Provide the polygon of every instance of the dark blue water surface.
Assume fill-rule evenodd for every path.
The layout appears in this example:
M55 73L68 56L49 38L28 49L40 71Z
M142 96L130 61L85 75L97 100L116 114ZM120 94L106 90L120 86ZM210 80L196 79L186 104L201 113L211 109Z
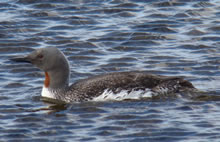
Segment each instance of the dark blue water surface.
M89 0L0 0L0 141L48 142L46 141L59 142L90 141L122 141L126 142L130 141L157 142L220 142L220 136L220 28L220 2L215 0ZM17 64L8 60L13 56L26 54L38 48L51 46L59 48L68 58L71 68L71 82L94 75L109 72L137 70L145 70L149 73L172 76L183 76L193 83L195 87L207 93L197 99L187 99L181 98L150 101L141 100L114 102L93 102L64 105L55 105L43 102L40 98L41 89L44 78L43 72L29 64Z

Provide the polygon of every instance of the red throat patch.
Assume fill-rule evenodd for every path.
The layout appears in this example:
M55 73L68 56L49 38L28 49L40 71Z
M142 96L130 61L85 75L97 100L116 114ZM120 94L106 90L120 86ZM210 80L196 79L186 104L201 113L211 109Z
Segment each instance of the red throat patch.
M45 76L44 85L47 89L48 88L50 83L50 78L48 72L45 72Z

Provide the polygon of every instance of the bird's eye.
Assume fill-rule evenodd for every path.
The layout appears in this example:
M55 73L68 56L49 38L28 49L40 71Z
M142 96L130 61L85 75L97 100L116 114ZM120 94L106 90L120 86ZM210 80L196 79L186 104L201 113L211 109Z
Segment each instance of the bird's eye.
M42 53L41 55L40 53L37 57L37 58L42 59L43 57Z

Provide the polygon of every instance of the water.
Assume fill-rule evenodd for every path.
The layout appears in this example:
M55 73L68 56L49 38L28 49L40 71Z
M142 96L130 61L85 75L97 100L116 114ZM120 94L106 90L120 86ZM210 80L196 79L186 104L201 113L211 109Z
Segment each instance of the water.
M219 101L220 87L219 83L220 79L220 23L219 19L220 13L220 3L216 0L161 0L147 1L129 0L125 1L119 0L55 0L1 0L0 5L0 112L0 141L63 141L67 142L78 141L161 141L174 142L179 141L184 142L188 141L192 142L219 141L220 137L220 105ZM64 52L70 62L71 70L71 82L94 75L109 72L137 70L146 70L150 73L171 76L183 76L197 88L213 97L206 96L193 100L181 98L150 101L146 100L97 102L63 105L55 105L44 102L39 98L44 77L43 72L29 64L17 64L7 60L13 56L25 54L37 48L55 46Z

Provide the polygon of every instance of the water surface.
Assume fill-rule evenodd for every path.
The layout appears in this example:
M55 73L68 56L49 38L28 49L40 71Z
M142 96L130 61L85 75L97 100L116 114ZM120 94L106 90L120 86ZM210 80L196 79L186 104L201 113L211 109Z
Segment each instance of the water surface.
M143 141L158 142L162 141L173 142L179 141L183 142L220 141L220 105L219 101L220 87L220 23L219 19L220 13L220 3L216 0L150 0L146 1L130 0L125 1L119 0L47 0L1 0L0 5L0 119L0 141L69 141ZM143 100L114 102L94 102L65 105L54 105L43 102L40 98L41 88L44 78L43 72L29 64L17 64L8 60L12 57L25 54L39 48L51 46L59 48L68 58L71 68L71 82L94 75L110 72L137 70L144 70L150 73L171 76L183 76L193 83L195 87L214 97L205 96L195 100L190 100L182 98L150 101Z

